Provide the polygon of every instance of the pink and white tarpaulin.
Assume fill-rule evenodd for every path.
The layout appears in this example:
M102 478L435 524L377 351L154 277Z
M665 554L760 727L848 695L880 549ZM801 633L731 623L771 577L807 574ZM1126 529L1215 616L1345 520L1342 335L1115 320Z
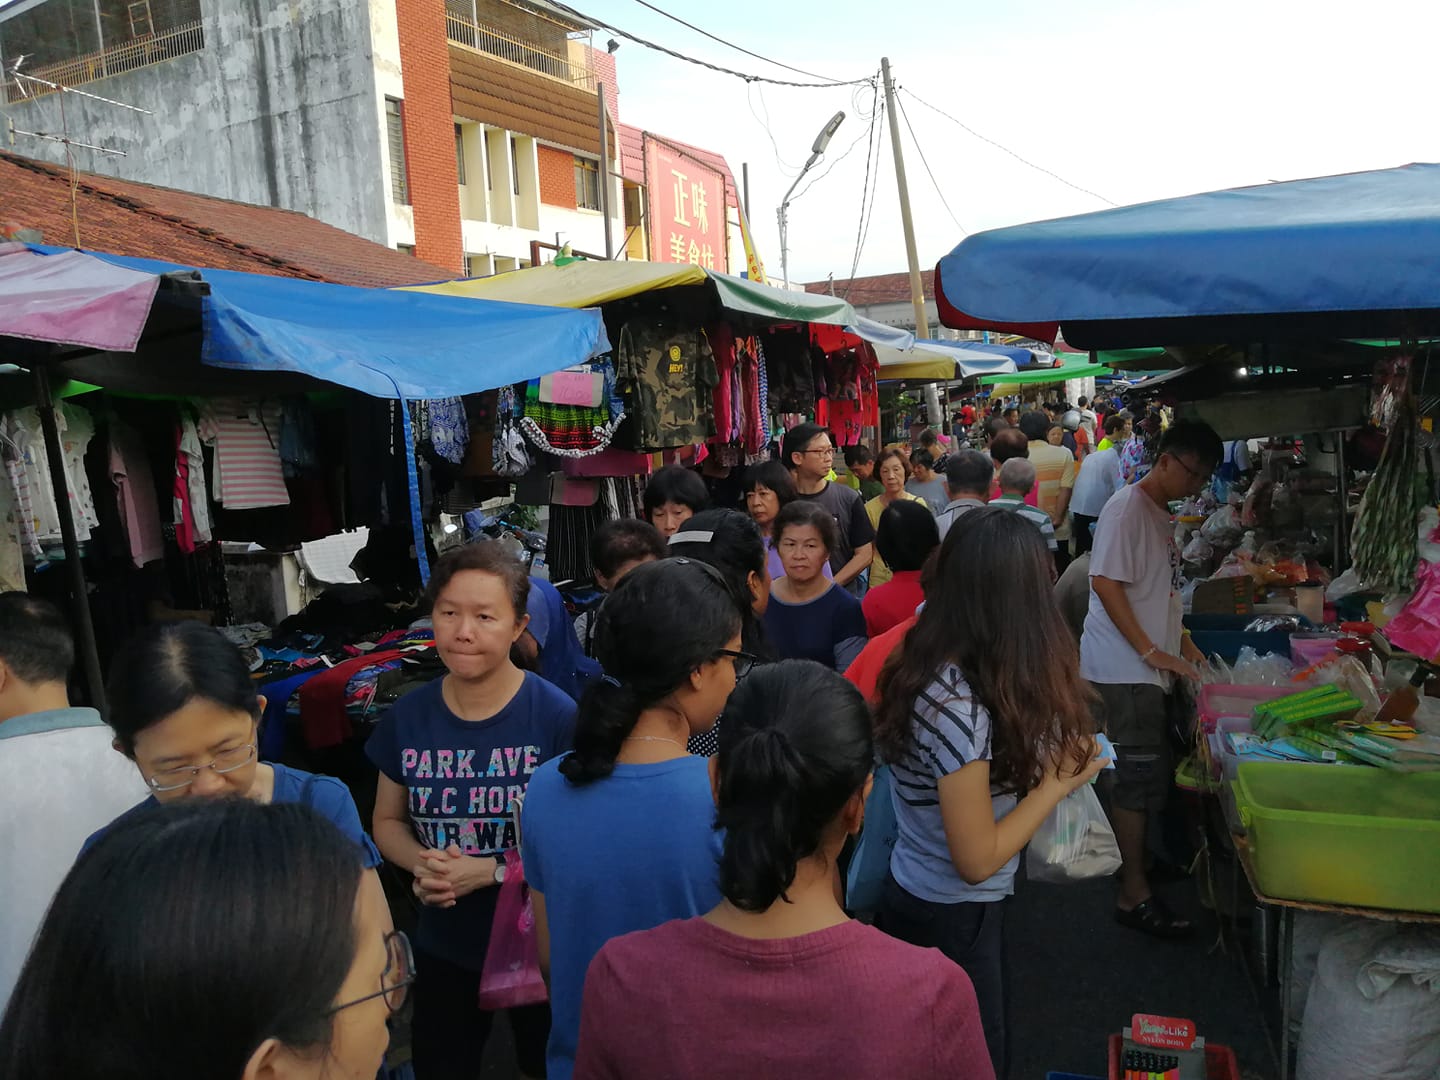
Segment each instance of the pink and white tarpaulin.
M81 345L104 350L135 352L161 279L156 274L118 266L77 250L48 255L38 253L19 243L0 243L0 335L59 344Z

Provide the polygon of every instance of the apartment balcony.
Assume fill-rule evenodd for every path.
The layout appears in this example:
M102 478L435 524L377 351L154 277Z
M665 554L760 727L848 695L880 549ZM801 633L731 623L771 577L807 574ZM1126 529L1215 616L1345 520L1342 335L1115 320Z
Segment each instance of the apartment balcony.
M467 15L448 9L447 14L447 37L452 44L516 65L593 93L596 86L596 74L586 63L577 62L574 58L523 40L492 27L478 23Z
M21 73L61 86L76 87L137 69L156 65L181 56L200 51L204 48L203 24L199 21L194 21L76 58L34 69L21 68ZM53 88L31 80L11 79L4 84L4 99L6 104L17 104L29 98L45 96L56 92Z

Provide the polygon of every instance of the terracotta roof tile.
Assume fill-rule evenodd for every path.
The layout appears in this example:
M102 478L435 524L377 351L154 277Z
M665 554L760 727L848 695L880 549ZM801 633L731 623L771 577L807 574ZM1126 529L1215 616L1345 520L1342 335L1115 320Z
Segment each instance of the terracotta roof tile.
M836 279L833 283L833 292L855 306L867 306L894 303L909 303L911 299L909 273L895 273L852 279ZM923 293L927 300L934 299L934 270L921 271ZM827 294L832 291L832 281L806 283L805 290L810 293Z
M721 174L724 178L727 206L738 206L738 189L732 172L723 155L664 136L649 133L652 137L681 151ZM636 184L644 184L643 138L646 133L642 129L621 123L617 125L620 137L621 157L621 171L624 178Z
M89 250L155 259L203 267L307 278L354 286L385 287L454 278L454 273L295 212L252 205L88 173L78 173L75 194L81 246ZM74 246L69 177L64 168L0 151L0 224L38 229L47 244Z

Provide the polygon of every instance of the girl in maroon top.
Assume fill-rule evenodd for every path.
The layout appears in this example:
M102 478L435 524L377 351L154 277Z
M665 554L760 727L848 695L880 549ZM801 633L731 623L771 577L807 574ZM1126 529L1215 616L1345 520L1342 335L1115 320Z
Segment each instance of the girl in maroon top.
M719 868L722 902L703 917L674 922L607 942L588 969L574 1080L649 1080L701 1076L742 1076L756 1080L839 1080L886 1077L994 1080L971 980L938 950L913 947L847 917L839 900L837 860L847 838L861 829L874 755L869 711L859 692L833 672L812 661L792 660L756 668L731 696L720 726L720 746L712 774L724 846ZM704 1001L705 1024L674 1003Z

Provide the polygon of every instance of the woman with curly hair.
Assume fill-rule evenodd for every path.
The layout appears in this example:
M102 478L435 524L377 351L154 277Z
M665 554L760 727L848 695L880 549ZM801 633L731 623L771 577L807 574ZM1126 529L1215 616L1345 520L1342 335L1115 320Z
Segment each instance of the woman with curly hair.
M906 639L881 672L876 723L877 753L892 767L898 832L877 925L913 945L936 947L962 966L974 983L996 1076L1005 1076L1005 981L1001 947L1005 899L1013 892L1019 854L1059 802L1097 775L1106 760L1097 757L1087 688L1078 673L1078 650L1052 598L1051 556L1038 530L1005 510L976 509L958 519L941 547L927 601Z

